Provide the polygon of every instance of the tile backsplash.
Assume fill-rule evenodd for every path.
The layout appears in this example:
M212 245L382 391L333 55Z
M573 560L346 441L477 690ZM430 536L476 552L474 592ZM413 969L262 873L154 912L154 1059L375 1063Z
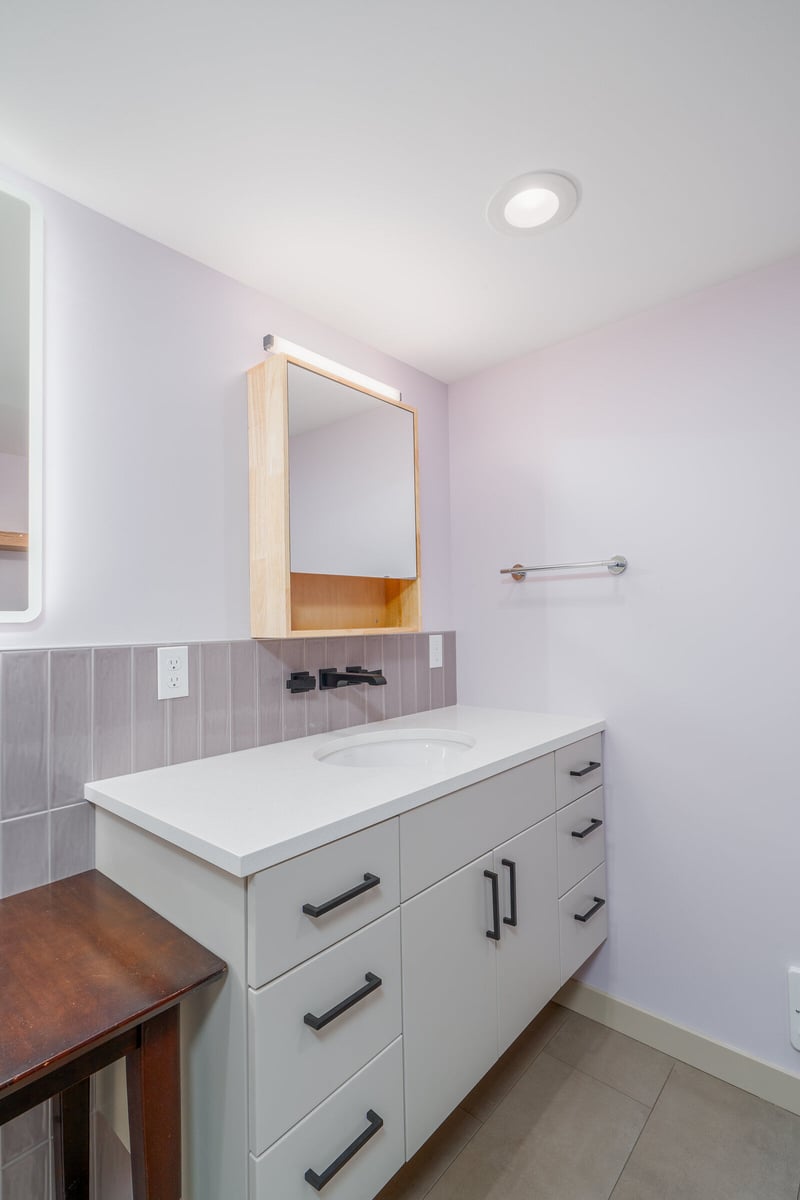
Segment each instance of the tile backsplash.
M100 647L0 652L0 897L71 875L94 865L92 807L81 797L87 781L343 728L456 703L456 637L449 631L443 636L443 668L428 668L428 634L199 643L189 646L190 696L166 701L157 700L155 646ZM47 1159L48 1124L44 1109L38 1109L3 1128L0 1138L0 1193L32 1200L46 1195L34 1181ZM350 665L382 669L388 684L291 695L284 685L291 671Z
M157 700L155 646L132 646L0 652L0 897L86 870L93 863L92 808L81 798L87 781L176 763L443 706L456 702L455 633L444 633L444 667L428 668L428 634L204 643L189 645L190 696L166 701ZM382 668L388 684L292 694L284 687L290 671L354 664Z

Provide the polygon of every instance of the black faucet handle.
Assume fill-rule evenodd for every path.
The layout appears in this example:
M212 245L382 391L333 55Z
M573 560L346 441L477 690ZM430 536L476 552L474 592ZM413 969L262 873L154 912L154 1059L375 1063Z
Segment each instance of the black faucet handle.
M344 668L346 672L361 672L363 669L361 665L348 665Z

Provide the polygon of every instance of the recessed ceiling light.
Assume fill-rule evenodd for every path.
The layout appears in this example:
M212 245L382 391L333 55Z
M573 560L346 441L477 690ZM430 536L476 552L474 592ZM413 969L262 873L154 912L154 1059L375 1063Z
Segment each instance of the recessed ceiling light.
M578 191L575 182L563 174L551 172L534 172L519 176L505 184L490 201L487 211L487 217L491 225L500 232L511 235L528 235L563 222L574 212L578 202Z

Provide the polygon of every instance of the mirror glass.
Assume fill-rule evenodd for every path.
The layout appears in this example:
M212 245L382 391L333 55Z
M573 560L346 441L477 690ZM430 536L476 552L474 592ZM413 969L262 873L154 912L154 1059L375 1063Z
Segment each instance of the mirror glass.
M39 482L41 414L41 214L37 206L8 191L0 191L0 623L33 619L40 611L40 524Z
M417 574L414 411L296 364L288 362L288 402L291 571L298 573L415 579Z

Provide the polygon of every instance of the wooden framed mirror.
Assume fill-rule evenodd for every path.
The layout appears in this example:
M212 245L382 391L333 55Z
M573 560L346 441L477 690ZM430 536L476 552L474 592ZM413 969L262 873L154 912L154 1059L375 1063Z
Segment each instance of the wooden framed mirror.
M418 461L416 410L335 372L289 354L275 352L248 373L250 474L251 626L253 637L296 637L346 632L363 634L414 631L420 628Z

